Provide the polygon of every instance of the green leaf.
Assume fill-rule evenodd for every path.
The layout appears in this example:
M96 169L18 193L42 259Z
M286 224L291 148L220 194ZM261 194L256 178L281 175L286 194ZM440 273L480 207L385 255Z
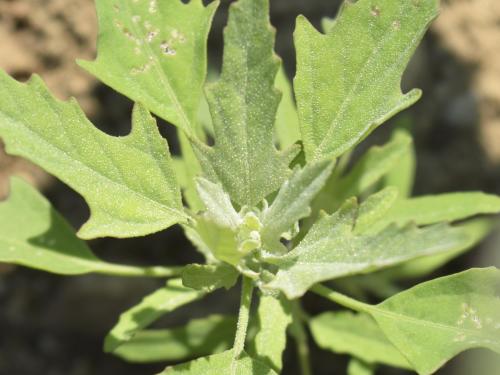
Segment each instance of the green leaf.
M290 231L295 224L301 219L308 216L311 211L309 206L312 200L325 184L333 169L333 164L328 161L308 164L302 168L296 168L290 179L284 182L271 206L264 210L262 214L262 229L261 234L264 245L267 251L279 249L280 245L280 240L284 233Z
M219 288L224 287L225 289L229 289L234 286L240 273L233 267L227 264L221 263L216 265L208 265L192 264L185 267L182 274L182 279L183 285L190 288L207 292L211 292Z
M105 236L130 237L145 235L164 229L176 223L186 221L187 217L183 210L179 188L176 181L166 141L160 136L153 119L141 105L136 106L133 113L133 128L131 134L125 137L112 137L95 128L87 119L74 100L66 104L53 98L37 75L26 84L19 83L0 71L0 136L5 140L7 153L26 157L60 179L81 194L90 206L91 218L79 231L79 236L86 239Z
M282 94L281 101L278 108L275 127L276 127L276 131L277 139L282 149L284 149L291 146L301 139L299 127L298 115L293 95L292 86L286 74L285 70L281 67L278 72L275 83L276 87Z
M374 317L389 340L403 353L419 374L423 375L432 374L447 361L464 350L482 347L500 354L500 270L492 267L484 269L473 269L460 273L426 282L394 296L378 305L369 308L368 312Z
M349 362L347 370L347 375L373 375L375 374L375 370L374 366L361 361L355 358Z
M197 188L198 194L206 209L204 216L221 226L229 228L236 229L241 222L241 219L238 213L234 208L228 195L219 184L213 183L203 178L197 178Z
M393 168L385 176L383 182L385 186L393 186L398 188L400 199L408 198L412 192L415 178L416 166L416 157L413 142ZM399 137L399 134L410 136L410 134L407 130L401 129L396 129L393 134L393 139ZM405 118L400 121L404 124L410 120Z
M385 0L360 0L355 2L346 1L333 25L326 35L320 34L302 15L298 19L294 38L297 54L297 74L294 83L302 135L307 159L335 158L348 150L363 139L374 129L395 114L413 104L422 95L418 89L403 95L400 88L402 75L412 54L430 22L438 14L438 0L401 1Z
M394 187L388 187L376 193L371 195L364 201L359 210L358 216L356 220L355 233L361 233L369 231L373 226L373 224L378 222L383 219L387 212L391 208L398 197L398 190Z
M411 150L412 140L409 136L403 133L399 133L388 142L382 146L372 146L355 165L351 171L337 182L335 190L332 194L338 199L346 199L352 196L358 196L374 186L385 175L392 170L403 157Z
M301 296L315 283L344 276L370 272L377 269L394 265L424 256L441 253L453 248L464 240L464 234L460 231L442 224L419 229L412 225L399 228L394 225L388 227L376 234L362 235L356 235L354 231L358 209L356 201L352 199L345 203L334 215L322 217L311 229L298 246L284 256L271 258L267 261L278 266L279 270L272 281L264 286L273 289L278 289L284 292L288 298L296 298Z
M11 192L8 200L0 203L0 262L12 263L62 275L79 275L93 272L106 274L128 276L170 276L169 269L157 267L147 268L111 264L101 260L94 255L84 241L77 238L72 227L63 218L37 190L22 180L13 177L11 185Z
M230 350L225 352L207 357L200 358L190 362L172 367L167 367L160 375L171 375L175 374L194 375L223 375L278 375L266 365L250 357L245 352L239 359L234 359L234 355L232 350Z
M282 356L286 346L287 340L286 332L287 328L292 321L291 314L288 307L284 305L284 301L272 296L261 295L257 314L259 322L258 331L252 343L255 347L251 354L255 353L255 357L268 365L276 371L280 373L282 366Z
M274 85L275 78L279 65L279 61L273 52L274 34L269 25L269 7L268 0L241 0L231 4L228 25L225 32L224 62L220 79L207 87L207 97L214 122L215 144L212 148L195 140L194 145L205 173L213 181L220 181L233 200L240 205L254 206L269 194L278 189L290 173L288 166L294 156L294 152L278 153L274 143L274 124L280 96Z
M100 27L97 59L93 62L79 61L80 65L103 82L135 101L143 103L149 110L182 129L188 134L195 135L195 121L202 94L202 89L206 75L206 42L212 19L218 4L217 0L205 8L200 0L193 0L186 4L179 0L163 1L159 0L141 1L126 0L117 2L106 0L96 0Z
M374 320L369 315L363 314L355 314L348 312L327 312L311 319L310 324L311 332L316 342L321 348L330 350L336 353L343 354L348 354L360 359L369 364L383 364L400 368L411 369L407 361L385 336Z
M405 224L409 222L414 222L419 225L426 225L445 221L450 222L464 219L473 216L481 214L492 214L500 212L500 197L479 192L460 192L418 197L398 201L387 214L385 221L401 224Z
M143 363L165 361L177 361L202 356L208 355L226 350L231 346L233 340L236 324L236 317L219 315L211 315L204 318L191 320L186 325L169 329L139 331L131 340L123 344L112 353L130 362Z
M195 290L182 286L182 279L173 279L168 281L165 287L157 290L146 297L138 304L120 315L119 321L107 336L105 340L104 350L107 352L113 352L117 347L133 338L137 332L143 329L165 314L204 296L204 292Z

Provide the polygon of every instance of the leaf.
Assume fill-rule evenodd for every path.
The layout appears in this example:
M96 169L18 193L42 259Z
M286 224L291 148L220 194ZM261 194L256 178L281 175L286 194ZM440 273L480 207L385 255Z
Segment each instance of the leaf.
M368 312L374 317L389 340L403 353L419 374L423 375L432 374L447 361L464 350L482 347L500 354L500 270L492 267L483 269L473 269L460 273L423 283L392 297L378 305L369 308Z
M198 291L182 286L182 279L173 279L168 281L165 287L157 290L146 297L138 304L130 309L121 314L118 322L105 339L104 350L107 352L112 352L122 344L132 339L138 331L143 329L165 314L204 296L204 292Z
M311 332L316 342L321 348L330 350L336 353L343 354L349 354L369 364L382 364L407 369L412 369L408 362L386 337L375 321L369 315L363 314L355 314L348 312L327 312L311 319L310 324Z
M232 350L230 350L225 352L207 357L199 358L199 359L172 367L167 367L160 375L182 374L187 375L223 375L278 375L266 365L250 357L245 353L239 358L235 360L235 367L232 366L234 356Z
M299 127L298 115L295 103L291 84L286 74L285 70L281 67L278 72L276 79L275 86L282 94L281 100L277 112L275 125L278 142L283 150L284 149L291 146L301 139Z
M385 221L391 221L402 225L411 221L419 225L426 225L445 221L450 222L464 219L473 216L481 214L492 214L500 212L500 197L494 195L477 192L466 192L458 193L451 193L418 197L402 200L396 203L388 213Z
M357 233L361 233L369 231L374 225L376 223L384 219L387 212L391 208L398 197L398 190L394 187L388 187L376 193L371 195L364 201L359 210L358 216L356 220L355 231Z
M412 192L415 178L416 166L416 157L413 142L410 147L406 151L400 158L396 165L384 176L384 186L393 186L398 188L400 199L408 198ZM401 134L409 136L411 135L407 130L401 129L396 129L393 134L393 139L397 138ZM411 120L404 118L401 122L404 124Z
M40 78L34 76L27 85L19 83L0 71L0 136L5 140L7 153L26 157L60 179L82 195L90 206L91 218L79 231L79 236L86 239L106 236L131 237L149 234L187 220L187 216L183 211L180 193L175 177L166 141L160 135L152 118L142 106L136 105L133 114L133 128L131 134L125 137L112 137L95 128L86 118L74 100L68 103L58 101L50 95Z
M286 330L292 320L289 308L285 306L283 301L272 296L261 295L257 314L259 321L258 331L252 343L255 347L251 354L255 353L255 357L268 365L276 371L280 372L282 368L282 356L286 346L287 341Z
M135 101L143 103L148 109L164 119L176 125L190 135L195 136L195 122L206 74L206 43L213 15L218 5L216 0L205 8L200 0L192 0L186 4L179 0L163 1L159 0L139 1L128 0L120 1L96 0L100 26L97 58L94 62L78 61L82 67L106 84Z
M11 185L11 192L8 200L0 203L0 262L11 263L59 274L66 275L79 275L93 272L97 273L128 276L141 276L152 275L158 271L153 268L148 268L111 264L103 261L95 256L85 242L77 238L72 227L63 218L37 190L21 179L13 178Z
M338 157L366 137L370 132L392 116L416 102L421 94L419 90L413 90L403 96L400 89L402 75L410 58L431 21L438 14L438 0L403 1L383 0L360 0L355 2L347 1L326 35L319 33L303 16L299 16L294 37L297 54L297 73L294 83L301 129L307 160Z
M464 240L464 234L460 231L443 224L420 229L410 225L402 228L392 225L377 233L368 235L356 235L353 231L358 210L356 201L352 199L345 203L338 212L330 216L325 216L316 223L300 243L292 251L281 257L267 260L278 266L279 270L272 281L264 287L283 291L290 299L300 297L314 284L323 281L344 276L370 272L377 269L394 265L424 256L441 253L453 248Z
M195 357L213 354L228 349L231 345L233 340L236 324L236 318L232 316L216 315L211 315L204 318L191 320L186 325L169 329L139 331L131 340L123 344L116 349L114 354L130 362L143 363L166 361L177 361Z
M211 292L219 288L224 287L225 289L229 289L234 286L240 273L233 267L227 264L222 263L215 265L207 265L193 264L185 266L182 275L183 286L206 292Z
M274 34L269 25L269 7L268 0L241 0L231 5L228 24L225 33L224 61L220 79L207 87L207 97L214 122L215 144L212 148L196 141L193 143L203 169L209 179L215 182L220 181L225 191L229 193L231 199L240 205L254 206L269 194L278 189L290 173L288 166L294 156L294 152L278 153L274 144L274 124L280 96L274 85L275 78L279 63L273 51Z
M347 371L347 375L373 375L375 374L375 370L374 366L370 365L359 360L355 358L351 359L348 365Z
M212 220L219 225L225 227L235 229L241 223L241 219L238 213L234 208L232 204L229 196L220 185L211 182L203 178L199 178L197 181L197 188L198 194L206 209L205 217Z
M301 219L308 216L311 211L309 206L312 200L325 184L333 169L333 163L326 161L308 164L301 169L297 168L289 180L285 181L278 193L271 206L263 211L262 216L262 229L261 234L263 242L267 250L278 250L280 245L279 241L283 234L288 231Z

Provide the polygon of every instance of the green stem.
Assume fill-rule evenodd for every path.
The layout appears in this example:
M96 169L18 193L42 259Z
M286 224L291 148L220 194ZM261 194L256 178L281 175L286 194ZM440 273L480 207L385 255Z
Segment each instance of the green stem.
M238 317L237 327L233 349L233 362L231 368L231 374L236 375L236 360L240 357L243 352L244 348L248 325L252 298L253 288L253 283L251 279L247 277L243 276L242 281L242 287L241 300L239 312Z
M317 284L309 290L325 298L338 304L358 312L369 312L373 307L373 306L354 299L338 292L336 292L328 288L321 284Z
M299 301L291 301L292 313L292 321L291 332L294 337L296 344L296 348L302 375L312 375L310 360L310 355L306 331L303 324L303 313Z
M146 267L140 267L107 263L101 269L97 271L98 273L115 276L132 277L151 277L158 278L179 276L182 273L183 267L164 267L160 266Z

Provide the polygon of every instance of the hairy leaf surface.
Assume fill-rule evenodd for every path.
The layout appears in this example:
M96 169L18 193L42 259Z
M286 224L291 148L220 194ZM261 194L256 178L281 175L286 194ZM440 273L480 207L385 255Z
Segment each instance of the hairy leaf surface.
M371 131L393 115L413 104L420 96L420 91L413 90L403 96L400 86L401 77L411 56L430 22L438 13L438 0L403 1L383 0L361 0L354 2L346 1L334 23L329 26L326 35L319 33L302 15L298 19L294 38L297 54L297 75L294 82L302 135L307 159L334 158L342 154L363 139Z
M355 200L349 200L333 215L324 217L314 225L302 241L292 251L281 257L269 260L280 267L274 279L265 287L282 290L289 298L296 298L302 295L313 285L318 282L349 275L363 273L377 269L394 265L413 259L428 255L444 252L458 245L464 238L464 234L460 231L443 224L419 229L412 225L399 228L393 225L386 228L378 233L367 235L356 235L354 231L358 209Z
M223 67L220 79L207 88L207 97L214 122L215 144L212 148L198 142L194 142L204 171L212 181L220 181L233 200L240 205L256 205L266 196L277 189L290 173L288 166L294 155L290 152L279 154L274 144L274 124L280 97L279 93L274 87L275 77L280 63L273 52L274 34L269 25L268 0L242 0L231 5L228 25L224 34L225 39Z
M196 131L195 121L202 94L202 88L205 80L207 60L206 43L213 15L218 5L217 0L205 8L200 0L192 0L185 4L180 0L163 1L159 0L138 1L128 0L120 1L96 0L100 27L97 59L93 62L79 61L80 65L103 82L135 101L143 103L148 109L164 119L183 129L186 133L194 136Z
M230 348L233 341L236 324L236 317L232 316L215 315L211 315L204 318L191 320L186 325L169 329L146 330L137 332L132 339L118 347L114 352L114 354L130 362L144 363L166 361L176 361L213 354Z
M464 350L481 347L500 353L500 270L492 267L484 269L473 269L460 273L426 282L394 296L378 305L369 308L368 312L374 317L389 340L403 353L420 375L432 374L447 361Z
M36 75L26 84L19 83L0 71L0 136L5 140L7 153L26 157L60 179L81 194L90 206L91 218L79 231L79 236L86 239L105 236L124 237L141 236L164 229L176 223L186 221L187 217L183 210L179 188L176 181L166 141L160 136L154 120L140 104L134 108L132 133L125 137L112 137L95 128L87 119L75 101L61 102L52 97L41 80Z
M113 352L117 347L133 338L136 333L146 327L165 314L204 296L205 292L194 290L183 286L181 279L173 279L168 281L166 286L157 290L146 297L138 304L120 315L119 321L107 336L105 340L105 344L104 348L106 352Z
M225 352L207 357L200 358L190 362L167 368L160 375L173 375L177 374L192 375L220 375L224 374L231 375L278 375L266 365L250 357L245 353L239 358L235 359L232 349Z
M183 285L190 288L198 290L202 290L206 292L210 292L216 289L223 287L229 289L234 286L240 273L233 267L225 263L221 263L216 265L208 265L192 264L185 267L182 274Z

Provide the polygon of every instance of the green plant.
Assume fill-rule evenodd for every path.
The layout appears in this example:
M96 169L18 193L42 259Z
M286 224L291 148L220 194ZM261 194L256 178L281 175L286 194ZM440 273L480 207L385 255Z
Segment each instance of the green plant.
M198 0L185 4L178 0L97 1L100 35L96 62L79 62L82 67L135 102L131 135L115 138L96 130L74 102L56 101L36 75L25 85L0 72L0 134L9 153L30 159L80 193L90 206L91 217L75 236L72 229L39 193L22 180L13 178L10 198L0 205L0 260L65 275L78 275L92 272L123 276L172 277L166 285L123 314L106 339L104 349L131 361L176 361L206 356L165 370L163 374L272 374L280 372L287 329L295 340L303 374L310 374L306 325L321 348L352 355L349 374L370 374L378 363L431 374L452 357L468 348L483 347L500 353L500 272L497 268L474 269L423 283L398 293L397 281L427 275L480 241L492 228L492 219L470 217L500 212L500 197L473 192L409 198L415 166L411 137L398 129L387 144L370 148L353 167L348 168L350 151L382 123L420 98L419 90L402 95L399 82L409 59L438 9L438 0L347 0L336 19L323 22L324 35L299 16L295 35L297 74L294 83L295 106L290 86L273 51L274 33L269 23L268 0L240 0L232 5L225 35L224 62L220 78L203 91L206 73L206 39L218 2L205 6ZM175 225L179 224L207 261L178 268L115 265L99 260L81 239L143 236ZM241 277L241 303L238 317L216 315L191 321L186 326L163 330L146 329L162 315L201 298L219 288L232 288ZM301 309L299 300L308 290L351 310L308 317ZM183 157L172 157L149 111L177 126ZM366 291L388 299L374 306L362 301ZM197 115L206 93L211 117L200 120ZM258 293L258 306L254 313L250 306ZM347 288L358 300L338 292ZM215 146L205 144L208 136L215 138ZM320 283L333 281L332 288ZM181 201L181 189L188 206Z

